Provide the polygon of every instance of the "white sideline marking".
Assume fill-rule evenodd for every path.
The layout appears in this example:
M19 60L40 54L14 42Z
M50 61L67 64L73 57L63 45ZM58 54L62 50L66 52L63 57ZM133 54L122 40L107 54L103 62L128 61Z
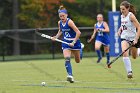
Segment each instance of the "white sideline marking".
M75 81L75 83L81 83L85 84L83 83L90 84L110 84L123 85L130 85L135 84L139 85L140 83L140 82L131 81L127 82L102 82L88 81ZM47 83L65 83L69 81L57 80L41 80L44 81ZM13 80L11 81L18 82L29 82L27 81L31 82L28 80ZM32 80L35 81L42 81L40 80Z
M130 92L135 91L140 91L140 88L118 88L104 87L90 86L74 86L60 85L46 85L42 87L55 88L77 88L81 89L79 88L84 89L90 89L103 90L116 90L119 91L117 90L121 91L119 90L123 91L121 90L126 91L132 91ZM43 86L40 84L25 84L23 85L19 85L22 86Z

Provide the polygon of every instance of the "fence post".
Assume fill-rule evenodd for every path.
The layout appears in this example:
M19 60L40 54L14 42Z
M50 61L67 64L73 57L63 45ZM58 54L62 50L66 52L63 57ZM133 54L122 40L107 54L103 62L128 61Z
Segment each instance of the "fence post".
M5 43L3 35L2 37L2 60L4 63L5 59Z
M54 41L50 41L52 42L52 49L51 47L52 53L52 58L55 59L55 50Z

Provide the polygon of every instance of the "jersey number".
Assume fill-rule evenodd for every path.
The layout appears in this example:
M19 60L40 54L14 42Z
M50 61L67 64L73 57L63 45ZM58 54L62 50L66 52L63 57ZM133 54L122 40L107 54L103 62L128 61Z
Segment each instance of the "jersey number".
M69 33L67 32L65 32L65 37L71 37Z
M122 25L122 30L127 30L127 27L124 25Z
M98 35L101 36L103 36L103 32L102 31L98 31Z

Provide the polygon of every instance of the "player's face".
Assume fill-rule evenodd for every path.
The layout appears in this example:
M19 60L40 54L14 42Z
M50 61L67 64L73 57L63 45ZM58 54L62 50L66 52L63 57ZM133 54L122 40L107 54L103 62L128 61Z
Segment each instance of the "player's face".
M103 21L103 16L101 15L97 15L97 21L100 21L98 22Z
M67 14L63 13L59 13L59 18L64 22L66 22L67 16Z
M120 10L123 15L127 15L129 11L129 9L128 9L124 6L120 6Z

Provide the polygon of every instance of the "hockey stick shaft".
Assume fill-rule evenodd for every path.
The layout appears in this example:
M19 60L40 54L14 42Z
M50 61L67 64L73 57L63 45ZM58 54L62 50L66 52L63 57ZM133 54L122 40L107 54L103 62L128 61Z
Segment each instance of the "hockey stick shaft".
M133 46L131 45L121 53L108 64L108 67L112 64L119 58L128 50Z
M49 39L53 40L52 39L54 38L50 36L42 33L38 32L38 30L37 30L34 32L42 37ZM56 38L55 41L69 45L70 44L66 42Z

